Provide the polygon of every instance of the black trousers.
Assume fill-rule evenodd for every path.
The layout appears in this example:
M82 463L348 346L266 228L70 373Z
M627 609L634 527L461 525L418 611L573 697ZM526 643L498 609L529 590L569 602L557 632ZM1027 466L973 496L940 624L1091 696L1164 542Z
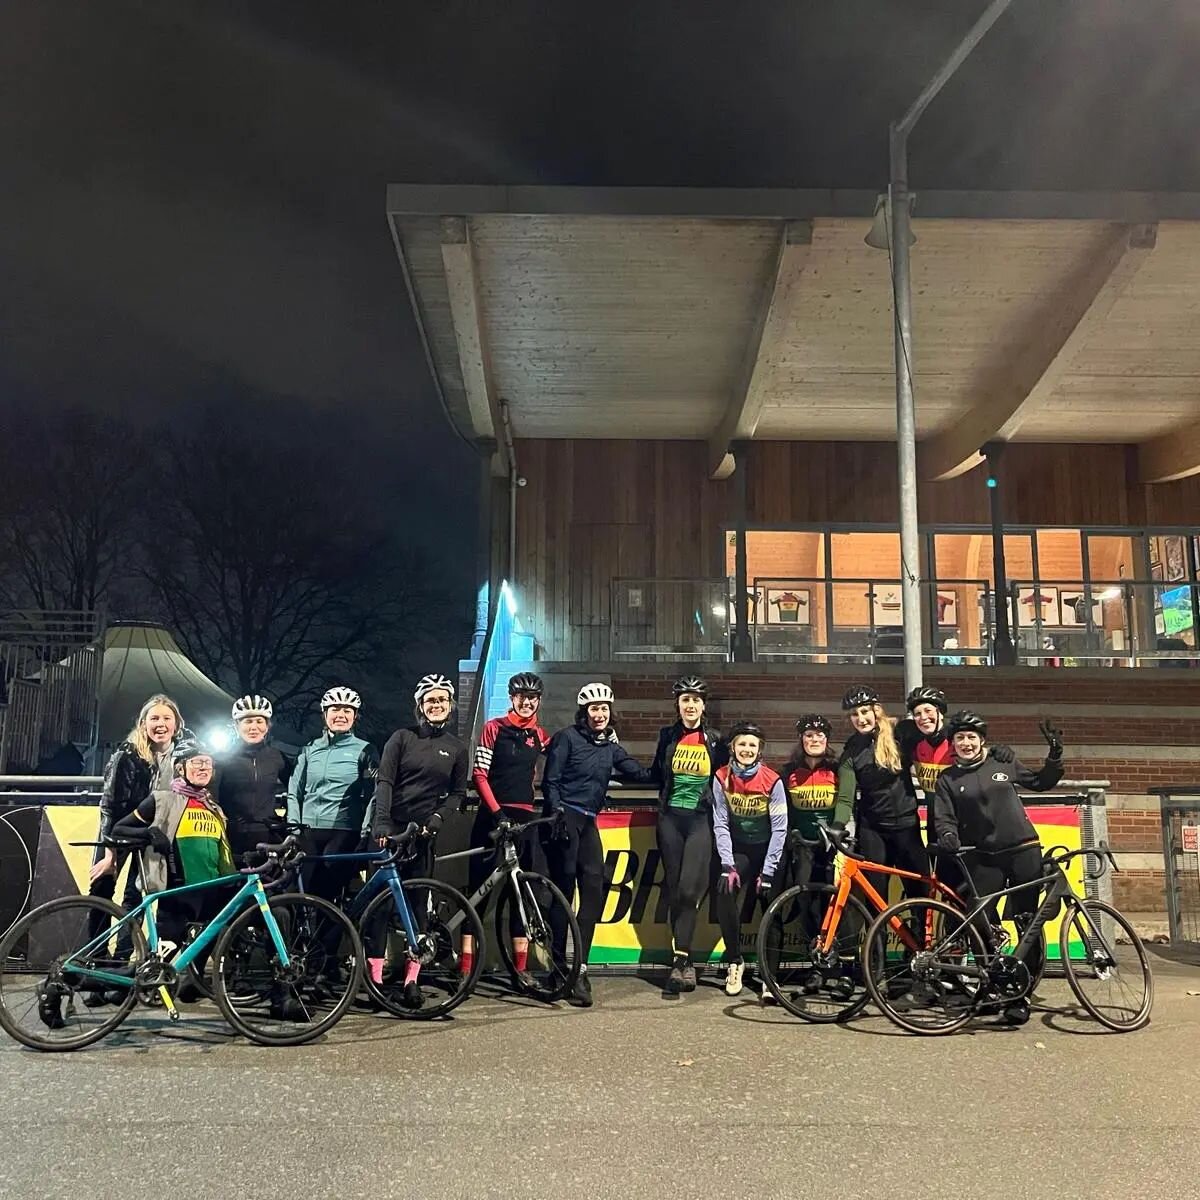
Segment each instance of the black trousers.
M687 956L690 961L698 908L708 886L713 853L713 838L710 819L707 813L668 807L658 816L657 837L663 870L675 953Z
M304 862L302 868L305 891L334 903L339 902L348 882L356 872L362 869L362 863L348 862ZM308 829L301 834L301 845L307 855L352 853L359 847L360 831L344 829Z
M725 946L725 962L742 962L740 935L743 917L751 917L757 908L765 908L758 899L755 889L765 861L768 843L748 843L740 845L733 842L733 862L742 883L736 892L726 892L718 888L717 906L718 920ZM749 911L743 913L743 902Z
M870 861L927 876L930 869L928 855L918 824L901 830L881 829L861 820L856 823L855 839L858 851ZM886 902L891 876L878 872L867 873L867 878ZM926 884L918 881L903 879L902 884L905 897L925 896L927 892Z
M578 890L577 916L582 942L580 949L581 961L586 964L590 952L596 925L602 912L604 896L604 851L595 818L569 809L564 809L563 824L556 832L556 836L546 841L545 850L551 879L563 892L569 901ZM557 905L552 914L554 945L557 953L565 954L567 928L564 913L559 920Z

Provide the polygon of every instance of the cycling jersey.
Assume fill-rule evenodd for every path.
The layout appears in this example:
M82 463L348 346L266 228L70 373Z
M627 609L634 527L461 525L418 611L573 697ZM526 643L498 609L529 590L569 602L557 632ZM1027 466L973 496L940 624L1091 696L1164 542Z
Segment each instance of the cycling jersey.
M423 721L417 728L399 730L388 739L380 764L374 802L375 816L374 834L378 837L400 833L413 821L424 828L435 813L442 815L465 798L468 757L468 746L444 726L436 728Z
M218 802L226 816L230 840L251 849L253 841L267 840L267 834L277 823L278 792L286 786L290 772L290 765L279 750L262 742L253 744L238 740L239 744L218 762L215 791Z
M851 800L856 789L860 795L855 810L856 820L874 825L880 829L903 829L918 825L919 821L915 794L910 774L902 767L899 771L893 771L875 761L876 730L869 734L855 733L846 740L839 765L839 801Z
M373 788L380 757L374 746L350 731L334 734L326 731L302 750L290 779L287 807L287 821L294 825L304 824L312 828L358 830L364 834L371 828Z
M710 788L713 812L713 826L718 856L724 866L733 864L734 844L745 845L768 844L762 872L765 877L773 877L784 847L788 822L788 802L783 783L778 774L766 764L761 763L751 776L739 776L729 764L715 772Z
M483 727L474 757L473 782L486 808L497 813L502 807L532 812L534 805L534 779L537 763L549 744L549 734L535 722L525 724L511 712L504 716L490 720Z
M837 763L833 758L827 757L814 767L809 767L805 761L790 763L784 768L784 780L789 802L789 827L798 831L806 839L816 839L818 835L817 821L846 823L852 814L852 803L843 799L840 814L837 810Z
M708 811L707 786L714 771L728 760L728 750L718 732L702 723L696 730L689 730L679 721L660 730L651 772L660 792L660 812L669 807L689 811Z

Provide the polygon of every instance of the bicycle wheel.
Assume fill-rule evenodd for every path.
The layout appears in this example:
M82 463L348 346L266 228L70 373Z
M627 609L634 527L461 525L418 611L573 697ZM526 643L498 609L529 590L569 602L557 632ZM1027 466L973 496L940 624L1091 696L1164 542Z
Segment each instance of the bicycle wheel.
M128 957L118 949L115 925L125 914L123 909L107 899L72 895L46 903L20 919L0 942L0 1027L24 1045L42 1051L76 1050L99 1040L120 1026L136 1004L132 970L148 956L141 922L128 922L120 932L132 940L132 949ZM123 986L89 976L90 971L102 971L129 979ZM83 948L100 939L107 928L110 935L82 954Z
M524 916L522 923L512 879L502 887L496 909L496 930L500 955L516 991L547 1003L554 1002L569 994L576 984L582 964L578 953L581 937L575 912L563 893L551 880L537 873L521 871L518 884ZM519 977L513 938L521 936L528 940L526 974L535 981L536 986L530 986ZM567 929L562 949L555 949L553 932L556 926Z
M927 898L910 898L894 904L876 917L867 933L863 950L863 970L870 997L891 1022L907 1032L924 1035L948 1034L961 1027L973 1016L986 970L987 953L981 935L951 904ZM896 920L909 932L904 938L896 933Z
M459 891L440 881L417 877L401 884L411 911L417 942L411 946L390 888L373 898L359 924L366 957L365 983L369 995L387 1011L401 1018L424 1020L444 1016L464 1001L474 988L483 967L483 954L475 953L469 973L462 970L461 944L463 935L470 935L478 948L485 944L483 926L474 908Z
M361 942L353 923L335 906L317 896L289 892L269 899L268 905L288 954L288 965L283 965L261 910L254 904L238 915L220 935L214 953L215 1000L231 1026L251 1040L263 1045L297 1045L309 1042L332 1028L348 1009L360 987L362 968Z
M816 1023L830 1023L849 1018L861 1010L868 998L861 967L861 947L872 917L858 896L850 894L833 930L829 949L823 952L818 946L822 923L838 889L833 885L812 883L788 889L773 900L761 919L757 935L757 966L765 984L784 1008L801 1019Z
M1153 978L1144 947L1139 937L1122 914L1110 905L1097 899L1072 902L1060 929L1060 951L1068 983L1080 1003L1093 1018L1110 1030L1121 1032L1136 1030L1148 1022L1153 1000ZM1071 959L1070 952L1073 941L1079 946L1083 956L1080 960Z

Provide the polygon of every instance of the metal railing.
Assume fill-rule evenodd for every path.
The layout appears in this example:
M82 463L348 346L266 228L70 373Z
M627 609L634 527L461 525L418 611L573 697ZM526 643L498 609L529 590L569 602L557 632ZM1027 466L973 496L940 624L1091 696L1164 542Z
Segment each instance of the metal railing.
M1150 794L1159 796L1161 806L1161 824L1165 877L1165 887L1169 934L1173 943L1200 943L1200 784L1150 789Z
M729 657L729 643L732 612L727 582L721 578L616 578L611 583L611 653L613 658L725 660Z

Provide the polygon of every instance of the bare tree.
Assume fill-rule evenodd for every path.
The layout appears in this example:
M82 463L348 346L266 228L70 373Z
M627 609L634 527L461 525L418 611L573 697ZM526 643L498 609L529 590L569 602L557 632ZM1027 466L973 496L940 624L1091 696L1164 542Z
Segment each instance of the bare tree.
M353 463L336 460L328 436L273 454L268 431L253 436L197 435L168 438L162 445L161 481L155 492L163 500L162 519L155 527L160 536L143 542L143 572L159 605L196 663L234 692L267 692L296 725L330 683L354 680L356 673L406 674L406 653L435 637L446 610L423 553L399 544L373 511L360 511L353 498L361 489Z
M108 599L115 583L133 570L134 527L146 477L145 458L138 433L119 421L97 414L74 411L53 416L27 418L3 442L3 501L0 505L0 603L8 607L35 607L41 609L94 610Z

